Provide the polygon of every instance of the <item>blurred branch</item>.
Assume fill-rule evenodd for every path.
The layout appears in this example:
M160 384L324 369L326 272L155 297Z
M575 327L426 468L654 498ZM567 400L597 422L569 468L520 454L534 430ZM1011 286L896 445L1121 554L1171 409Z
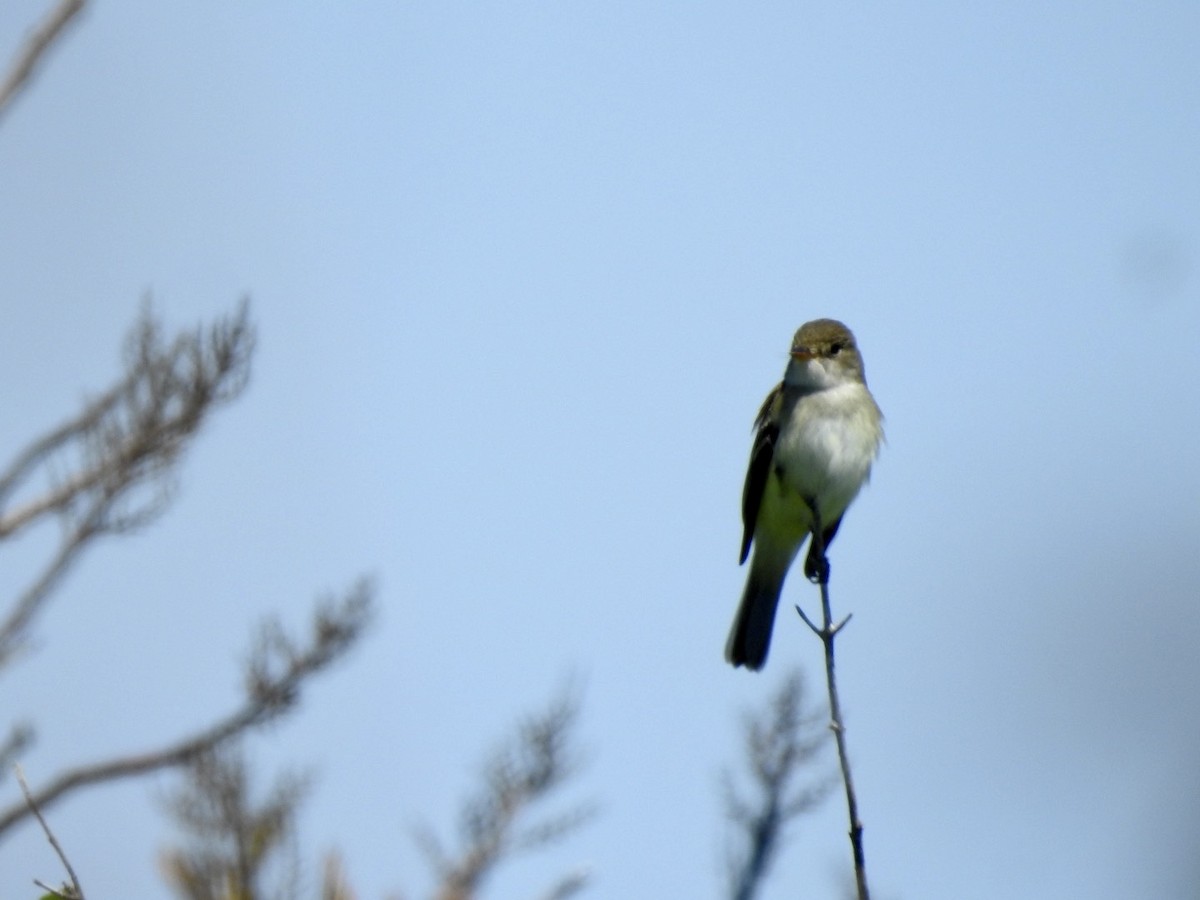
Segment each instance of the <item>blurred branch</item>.
M285 773L277 781L263 802L256 804L251 795L249 767L240 748L227 744L199 755L187 765L184 785L167 801L173 818L189 838L188 847L165 851L161 863L172 887L187 900L255 900L267 896L261 885L271 864L294 845L298 809L309 787L308 777ZM276 896L297 897L298 863L294 856L286 865Z
M819 628L807 616L800 607L796 607L798 614L822 642L824 649L827 689L830 707L830 727L834 734L846 797L850 827L849 836L852 848L857 896L857 900L869 900L870 896L865 867L865 856L862 837L863 827L858 812L857 797L853 782L845 736L845 730L835 676L835 637L850 620L850 615L834 626L828 588L828 564L825 560L825 550L819 509L813 503L810 507L812 515L812 549L823 563L818 580L822 605L822 624Z
M567 900L582 892L589 882L589 872L585 869L580 869L563 877L544 897L544 900Z
M570 692L564 692L545 712L521 723L515 736L495 753L484 769L484 790L465 804L461 812L461 850L451 859L428 829L419 831L416 838L435 869L440 882L435 895L438 900L471 900L501 861L513 854L538 848L562 839L589 818L593 810L580 806L531 826L522 825L527 810L576 773L577 765L569 745L578 715L578 702ZM580 890L587 876L577 873L559 882L549 896L566 898Z
M762 886L790 822L812 809L826 797L833 785L832 781L823 780L808 788L793 791L792 786L803 769L811 763L828 740L823 715L807 715L804 710L804 682L801 672L795 671L786 678L779 691L760 714L746 717L744 727L747 762L756 796L749 800L740 795L727 772L725 779L726 815L746 837L746 850L730 860L730 894L736 900L751 900Z
M71 900L84 900L84 895L78 879L70 862L58 841L48 825L30 792L22 771L19 766L14 766L15 774L25 800L28 807L39 823L49 842L61 861L71 882L60 889L50 888L44 885L38 885L51 891L53 895Z
M238 735L276 719L297 705L301 689L308 679L345 655L361 636L370 619L373 589L369 582L362 579L339 600L328 599L320 604L313 618L311 637L301 645L288 638L277 622L267 622L246 666L246 698L242 706L226 717L191 736L160 749L83 766L63 772L33 797L37 805L44 809L63 796L88 785L97 784L190 763ZM27 806L16 805L0 812L0 836L30 813Z
M84 7L84 0L60 0L43 22L32 34L16 58L8 74L0 85L0 121L15 97L29 82L38 63L63 32L67 25Z
M34 739L34 729L26 723L17 723L12 727L8 736L0 745L0 780L14 763L16 759L32 746Z
M322 880L320 892L320 900L357 900L357 896L351 886L345 873L345 867L341 855L336 852L330 852L325 858L322 875Z
M127 338L125 373L114 388L85 404L82 412L24 448L0 475L0 541L12 538L51 515L61 521L62 533L57 552L0 621L0 667L22 646L32 622L58 582L92 540L102 535L124 533L151 522L167 508L180 458L214 407L235 399L247 385L255 339L246 301L209 329L198 328L166 341L159 321L146 308ZM11 499L22 488L40 491L14 507Z

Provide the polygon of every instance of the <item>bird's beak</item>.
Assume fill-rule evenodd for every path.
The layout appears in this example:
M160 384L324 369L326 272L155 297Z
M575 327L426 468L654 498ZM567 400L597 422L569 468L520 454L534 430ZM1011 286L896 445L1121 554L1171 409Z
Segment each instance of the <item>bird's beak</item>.
M792 359L799 361L807 361L814 358L814 354L809 348L797 345L792 347L789 354Z

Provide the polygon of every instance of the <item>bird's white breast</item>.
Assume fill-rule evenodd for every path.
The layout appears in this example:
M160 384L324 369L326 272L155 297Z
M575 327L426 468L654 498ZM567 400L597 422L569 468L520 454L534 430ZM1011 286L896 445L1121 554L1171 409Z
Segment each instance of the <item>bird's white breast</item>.
M840 517L869 476L871 466L878 453L882 436L878 410L864 385L857 382L843 384L800 397L783 421L773 460L777 487L785 491L794 491L803 497L816 497L824 522Z

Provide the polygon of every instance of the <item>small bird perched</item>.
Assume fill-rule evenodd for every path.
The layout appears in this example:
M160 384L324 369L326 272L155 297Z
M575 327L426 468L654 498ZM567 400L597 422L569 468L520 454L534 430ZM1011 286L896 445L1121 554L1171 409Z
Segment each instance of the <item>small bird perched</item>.
M824 548L828 548L846 510L868 478L883 439L882 414L866 385L862 359L851 331L841 321L820 318L802 325L794 337L783 381L769 393L755 420L756 432L743 490L742 513L744 528L740 564L745 562L753 542L754 550L746 586L726 646L726 659L733 665L758 670L765 664L777 606L785 577L802 544L814 528L814 509L821 527ZM809 580L824 583L828 577L828 562L812 541L803 567Z

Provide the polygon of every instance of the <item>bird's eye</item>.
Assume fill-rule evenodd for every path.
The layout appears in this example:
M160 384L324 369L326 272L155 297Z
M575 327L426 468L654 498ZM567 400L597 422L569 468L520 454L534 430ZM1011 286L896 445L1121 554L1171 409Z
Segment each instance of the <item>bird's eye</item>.
M841 342L836 342L830 345L830 355L836 356L841 352L844 346Z

